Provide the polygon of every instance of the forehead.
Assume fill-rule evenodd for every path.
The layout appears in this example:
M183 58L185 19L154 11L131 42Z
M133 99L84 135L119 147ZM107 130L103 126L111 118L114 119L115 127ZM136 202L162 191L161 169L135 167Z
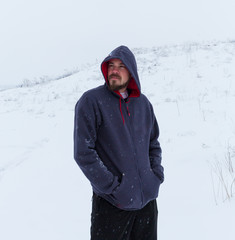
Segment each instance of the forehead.
M108 62L110 63L117 64L121 65L119 64L123 64L123 63L120 59L112 59Z

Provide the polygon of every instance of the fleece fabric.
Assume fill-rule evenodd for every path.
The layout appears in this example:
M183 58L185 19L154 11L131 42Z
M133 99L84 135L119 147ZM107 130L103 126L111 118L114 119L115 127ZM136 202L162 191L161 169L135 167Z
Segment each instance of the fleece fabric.
M157 198L160 184L163 182L164 178L163 168L161 164L161 148L158 140L159 134L159 127L151 104L144 94L141 93L141 88L135 58L132 52L126 46L120 46L113 51L101 64L101 70L105 79L105 84L85 92L78 101L75 108L74 137L74 158L81 169L90 182L95 193L117 207L124 210L135 210L143 208L149 202ZM124 64L132 76L128 88L129 97L124 100L119 92L111 91L108 85L107 75L108 63L110 59L120 59Z

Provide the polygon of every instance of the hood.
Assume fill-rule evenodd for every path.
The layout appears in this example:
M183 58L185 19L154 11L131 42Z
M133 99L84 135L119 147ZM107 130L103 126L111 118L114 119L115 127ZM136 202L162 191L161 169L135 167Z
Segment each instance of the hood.
M130 97L139 97L141 92L141 88L139 79L137 71L137 66L134 54L130 51L128 47L124 46L120 46L112 51L104 60L101 64L101 70L104 77L107 85L109 84L108 81L108 62L112 59L120 59L126 67L130 73L131 75L131 79L127 88L128 89L130 90Z

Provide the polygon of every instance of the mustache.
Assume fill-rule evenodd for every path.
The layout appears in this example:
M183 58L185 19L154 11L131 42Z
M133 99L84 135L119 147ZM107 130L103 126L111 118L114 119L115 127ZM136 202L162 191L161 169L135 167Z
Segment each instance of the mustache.
M109 79L113 77L117 77L115 78L121 79L121 77L117 74L112 74L108 76L108 80Z

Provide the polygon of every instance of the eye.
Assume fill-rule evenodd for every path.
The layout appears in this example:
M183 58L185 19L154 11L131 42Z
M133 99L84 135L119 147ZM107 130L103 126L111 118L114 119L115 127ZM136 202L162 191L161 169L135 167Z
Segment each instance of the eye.
M113 63L108 63L108 68L111 68L115 65Z

